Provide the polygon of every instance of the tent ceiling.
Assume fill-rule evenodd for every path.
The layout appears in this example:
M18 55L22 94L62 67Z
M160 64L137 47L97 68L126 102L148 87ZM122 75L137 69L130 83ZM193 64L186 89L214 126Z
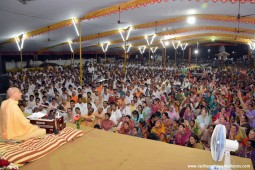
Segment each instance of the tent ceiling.
M241 17L239 26L241 32L237 32L238 22L237 18L239 2L234 3L228 2L222 3L220 0L216 3L210 0L206 4L204 0L187 0L179 1L165 0L160 3L147 4L146 6L142 5L138 8L124 10L126 4L133 4L137 5L141 2L150 2L150 0L120 0L99 0L95 1L87 0L74 0L70 1L56 0L38 0L28 1L25 6L17 0L0 1L0 19L1 23L0 32L0 37L1 51L17 51L17 47L13 38L16 36L33 31L39 35L34 35L25 40L24 51L69 51L69 46L66 44L67 40L78 40L70 18L74 16L78 18L92 18L89 20L82 20L81 25L82 36L84 40L82 44L83 50L88 51L100 51L102 47L97 47L98 43L103 43L109 41L113 42L108 50L113 51L122 45L121 38L117 31L120 28L125 28L132 26L139 28L132 31L130 36L129 43L136 45L145 45L144 35L152 34L156 32L158 35L155 40L155 45L157 45L160 39L165 38L165 35L170 35L170 38L178 39L186 42L195 43L196 41L207 42L211 41L210 37L215 36L216 40L236 43L237 42L246 43L255 39L255 15L246 18ZM246 15L255 14L255 3L251 3L247 0L246 3L241 3L240 12L241 16ZM96 18L90 17L112 9L117 9L117 13ZM194 14L197 18L195 25L190 25L186 22L186 18ZM118 10L119 6L121 9L121 21L126 23L118 25L117 21L119 17ZM163 20L175 20L175 22L168 22L163 24ZM78 42L74 44L74 49L79 48ZM63 23L64 27L60 26L59 22ZM61 28L55 28L54 25L57 25ZM45 28L43 32L41 28Z

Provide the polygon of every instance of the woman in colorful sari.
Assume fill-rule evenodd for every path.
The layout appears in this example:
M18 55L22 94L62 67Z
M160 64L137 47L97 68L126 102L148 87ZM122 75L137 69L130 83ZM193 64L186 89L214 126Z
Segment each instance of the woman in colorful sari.
M147 138L147 136L150 132L150 127L146 122L145 120L141 119L140 120L138 126L138 134L143 138Z
M126 115L124 118L124 122L122 123L126 122L130 123L129 124L130 129L133 129L135 126L135 124L130 115ZM123 120L122 119L122 121L123 121Z
M161 120L157 120L154 127L151 129L151 133L153 133L157 135L160 139L162 142L167 142L166 133L166 131L164 125Z
M197 117L196 121L200 130L202 131L200 132L203 132L211 122L211 117L208 113L205 107L204 106L201 110L201 114Z
M137 131L139 130L138 127L134 127L130 135L136 137L141 137L141 134Z
M239 150L242 150L244 148L246 135L245 130L241 127L240 127L236 124L231 124L231 126L227 133L227 139L233 140L237 140L239 143Z
M213 131L214 131L215 125L209 125L207 129L203 132L201 139L201 141L205 147L206 150L210 150L211 138Z
M102 129L107 131L111 130L114 126L116 126L112 120L108 120L110 119L110 114L109 113L105 113L105 118L101 121L101 125L100 123Z
M243 127L246 133L246 135L248 135L251 128L249 122L247 121L249 121L247 116L245 115L241 115L240 117L239 126Z
M192 132L193 133L197 135L198 136L200 136L202 133L201 129L200 129L198 124L195 120L191 120L189 123L190 128Z
M248 134L248 135L244 141L245 146L248 140L252 140L255 141L255 130L254 129L250 129L249 133Z
M132 131L131 130L128 122L124 122L123 125L124 126L120 128L119 132L120 134L131 135Z
M192 134L189 138L189 142L185 145L188 147L200 149L204 150L205 148L201 142L200 141L198 136L194 134Z
M160 102L161 107L159 111L161 113L163 113L167 111L167 106L165 101L164 100Z
M149 115L151 114L151 110L150 107L147 106L147 102L145 101L143 101L142 104L143 110L142 111L143 119L146 120L147 120Z
M171 128L170 128L173 122L170 118L169 120L168 113L166 112L165 111L162 115L162 119L161 117L162 122L164 125L166 130L166 134L169 135L171 134Z
M250 158L252 162L254 170L255 168L255 141L253 140L248 140L247 143L246 147L245 147L243 155L238 155L241 156L242 156L246 158Z
M136 128L137 127L142 116L140 115L142 114L138 114L140 113L136 110L135 109L132 113L132 119L135 124Z
M178 131L175 135L175 143L176 145L180 145L185 146L186 144L189 140L190 134L191 136L191 131L188 126L188 122L184 123L186 124L179 124Z
M168 117L172 120L179 120L180 117L179 112L178 114L175 110L175 107L172 105L171 104L168 108L167 114L168 112Z
M174 143L174 137L175 135L178 131L179 122L176 120L174 120L172 124L172 126L170 126L170 130L169 143Z
M229 122L230 117L230 113L227 112L225 107L222 107L220 112L217 113L216 117L216 121L220 119L221 116L225 116L227 118L227 122Z
M191 121L189 120L194 120L195 119L195 115L193 111L191 110L191 106L187 106L185 110L183 118L185 119L183 120Z

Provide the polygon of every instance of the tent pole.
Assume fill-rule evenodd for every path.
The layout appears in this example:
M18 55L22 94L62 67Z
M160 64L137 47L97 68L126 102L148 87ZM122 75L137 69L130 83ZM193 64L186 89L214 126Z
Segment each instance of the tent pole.
M81 37L81 20L79 23L79 39L80 47L79 51L80 55L80 85L82 85L82 52Z
M74 67L74 52L70 53L72 54L71 57L71 66Z
M23 60L22 53L22 49L20 49L20 59L21 63L20 64L22 75L23 77Z
M127 56L126 51L126 39L124 42L124 66L123 64L124 68L124 73L126 76L126 60ZM125 34L125 36L126 36L126 35Z
M175 51L175 67L177 63L176 62L177 50L176 48Z
M184 52L185 48L183 51L182 62L183 64L184 62Z
M106 51L104 52L105 64L107 63L106 60Z
M98 65L98 59L97 50L96 52L96 59Z
M149 69L150 67L150 57L151 59L150 52L150 45L149 48Z

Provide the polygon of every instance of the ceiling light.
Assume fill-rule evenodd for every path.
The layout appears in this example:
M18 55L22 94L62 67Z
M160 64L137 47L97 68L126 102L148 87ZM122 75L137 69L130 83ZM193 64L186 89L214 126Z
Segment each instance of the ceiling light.
M158 47L154 47L156 48L150 48L153 54L154 53L155 53Z
M129 52L132 45L130 45L132 44L128 45L127 54Z
M185 50L188 44L189 43L181 43L180 46L183 51Z
M195 24L196 20L197 19L193 16L191 16L187 18L187 22L190 24Z
M174 49L176 49L180 46L181 42L179 41L176 42L172 41L172 46L173 44Z
M71 51L73 54L72 42L73 44L73 42L69 40L68 43Z
M147 46L139 46L139 50L142 55L145 51L146 47Z
M156 36L156 34L155 34L148 36L146 34L145 38L147 43L147 45L151 45L153 43L154 39Z
M251 42L253 43L248 43L248 45L249 45L251 50L255 50L255 42Z
M164 49L165 47L165 43L161 40L160 41L162 45Z
M126 29L119 29L119 33L121 36L123 41L127 41L129 39L130 33L131 32L133 28L131 26ZM125 32L126 36L126 37L123 36L123 32Z
M76 31L77 36L79 36L79 32L76 25L76 18L72 17L72 21L75 29Z
M21 47L19 48L23 49L24 43L25 37L26 39L26 34L22 34L22 36Z
M193 15L197 13L198 12L194 9L190 9L192 10L188 10L187 14L189 15Z
M101 44L101 49L102 47L103 52L107 52L109 44L110 44L108 41L107 43Z
M165 44L167 46L170 44L169 41L166 41Z
M200 53L199 52L197 49L193 52L196 54Z
M19 51L21 51L21 49L19 45L19 41L20 41L18 37L15 37L15 40Z

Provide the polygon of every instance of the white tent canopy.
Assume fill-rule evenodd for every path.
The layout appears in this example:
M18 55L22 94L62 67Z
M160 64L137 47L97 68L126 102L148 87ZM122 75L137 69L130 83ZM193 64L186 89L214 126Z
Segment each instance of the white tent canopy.
M112 42L109 47L109 51L122 51L122 44L121 37L116 30L130 26L134 27L130 35L128 43L137 47L140 45L147 45L144 36L156 33L157 35L152 46L160 45L159 41L163 39L175 40L179 40L190 44L198 42L211 42L213 40L225 42L246 43L253 41L255 38L255 15L255 3L251 0L242 1L240 4L240 18L238 17L239 3L233 0L225 2L212 0L205 1L189 0L178 1L166 0L120 0L74 0L70 1L56 0L8 0L0 2L0 14L1 18L0 37L0 51L18 51L14 38L26 33L29 37L25 39L23 51L51 51L56 52L65 51L69 51L68 39L74 41L73 47L76 51L79 47L79 43L74 26L71 21L73 16L81 20L81 27L82 45L83 51L101 51L99 43ZM195 24L190 24L186 21L189 16L194 16L196 20ZM79 23L76 24L79 30ZM110 12L114 10L114 14ZM120 19L120 23L116 22ZM98 17L100 13L102 16ZM248 15L247 17L241 17Z

